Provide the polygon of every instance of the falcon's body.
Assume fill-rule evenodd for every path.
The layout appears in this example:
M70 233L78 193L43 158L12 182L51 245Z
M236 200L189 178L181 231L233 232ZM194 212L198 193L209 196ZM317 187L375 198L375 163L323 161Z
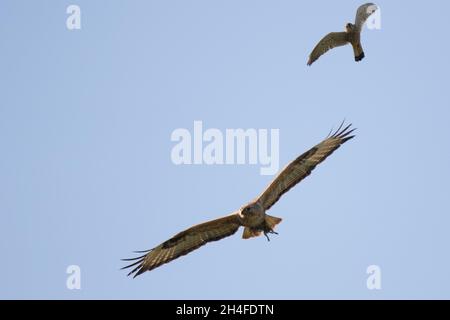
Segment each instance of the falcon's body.
M346 26L346 31L347 41L352 45L354 52L355 61L360 61L365 57L364 52L362 48L361 41L360 42L361 35L360 31L358 31L356 26L354 24L348 23Z
M243 238L247 239L264 234L268 239L268 234L273 233L275 227L282 219L265 214L279 199L285 193L311 173L314 168L344 143L354 137L350 134L355 130L350 130L350 125L341 130L342 124L337 131L320 143L301 155L284 168L260 196L234 213L218 219L199 224L177 234L153 249L145 251L143 256L126 260L138 260L125 268L137 265L129 274L134 274L134 277L146 271L151 270L190 252L211 241L216 241L234 234L240 227L244 227Z
M351 44L353 48L355 61L361 61L365 56L360 40L362 28L368 17L377 10L377 6L372 3L367 3L358 8L355 20L355 24L347 23L344 32L332 32L326 35L316 46L311 53L307 65L311 66L317 59L331 49L349 44Z

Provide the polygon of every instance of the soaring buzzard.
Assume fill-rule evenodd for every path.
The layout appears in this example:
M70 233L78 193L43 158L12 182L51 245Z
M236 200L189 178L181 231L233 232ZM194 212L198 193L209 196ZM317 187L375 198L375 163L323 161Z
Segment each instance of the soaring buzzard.
M343 123L334 133L330 133L327 138L294 160L280 173L260 196L234 213L230 215L194 226L177 234L153 249L139 252L145 254L139 257L122 260L129 261L138 260L122 269L134 267L128 275L134 274L134 277L148 271L158 267L192 251L209 242L216 241L234 234L242 225L244 229L242 239L257 237L263 233L270 241L268 234L276 234L274 227L283 219L265 214L278 200L282 195L310 174L313 169L344 143L354 137L351 133L356 129L350 129L351 124L342 129Z
M316 61L319 57L335 47L343 46L350 43L353 48L355 61L360 62L365 56L360 40L362 28L368 17L379 8L373 3L368 3L359 7L356 15L355 24L347 23L345 32L332 32L325 36L316 46L311 53L307 65L309 66Z

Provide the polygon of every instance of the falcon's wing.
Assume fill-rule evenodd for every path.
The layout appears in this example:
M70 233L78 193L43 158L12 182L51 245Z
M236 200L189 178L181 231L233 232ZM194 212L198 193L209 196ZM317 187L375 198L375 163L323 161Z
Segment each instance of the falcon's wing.
M277 202L282 195L310 174L313 169L344 143L354 137L353 135L349 135L356 129L349 130L351 124L341 130L343 123L336 132L314 147L300 156L289 164L272 182L262 194L258 200L266 210L270 209L273 204Z
M355 21L355 25L358 32L360 32L361 31L364 24L370 15L374 13L378 8L374 3L367 3L365 4L360 6L357 10Z
M347 32L332 32L327 35L318 43L309 56L309 60L307 64L309 66L317 60L320 56L324 54L331 49L339 46L343 46L348 43Z
M158 246L149 250L142 256L130 259L122 259L125 261L129 261L138 260L122 269L128 268L137 265L128 275L134 274L134 278L142 273L153 269L171 261L196 249L209 242L218 240L234 234L240 226L240 220L237 214L233 214L228 216L196 225L184 231L177 234L170 239L164 242Z

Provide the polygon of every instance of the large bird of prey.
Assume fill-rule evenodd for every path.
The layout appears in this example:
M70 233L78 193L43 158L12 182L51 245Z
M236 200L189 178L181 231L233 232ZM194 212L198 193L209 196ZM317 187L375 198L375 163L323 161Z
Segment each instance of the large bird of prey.
M351 124L343 128L343 123L334 133L330 133L327 138L297 158L281 171L261 195L232 214L218 219L199 224L179 233L152 249L139 252L145 254L135 258L122 260L129 261L138 260L122 269L134 267L128 275L139 275L146 271L152 270L181 256L185 255L209 242L216 241L234 234L240 227L244 227L242 239L247 239L264 234L269 241L268 234L276 234L274 227L283 219L265 214L280 198L285 193L310 174L313 169L343 144L354 137L351 133L355 130L350 128Z
M316 46L310 54L307 64L309 66L317 60L321 56L331 49L349 44L351 44L353 48L355 60L357 62L361 61L365 56L360 40L362 28L369 16L375 12L378 8L374 3L367 3L358 7L354 24L348 22L345 28L346 32L332 32L326 35Z

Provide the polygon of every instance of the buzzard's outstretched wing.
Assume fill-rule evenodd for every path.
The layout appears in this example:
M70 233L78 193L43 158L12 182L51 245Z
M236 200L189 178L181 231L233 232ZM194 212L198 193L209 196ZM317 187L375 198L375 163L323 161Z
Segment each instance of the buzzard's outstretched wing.
M346 32L331 32L322 39L316 46L311 53L308 60L307 65L309 66L317 60L320 56L324 54L331 49L336 47L343 46L349 43L348 36Z
M136 266L128 275L134 274L134 277L146 271L151 270L171 261L196 249L211 241L216 241L234 234L241 225L240 220L237 214L233 214L228 216L196 225L178 234L156 247L148 251L142 256L135 258L122 260L129 261L138 260L122 269L128 268Z
M357 10L355 21L355 25L358 32L360 32L361 31L364 24L370 15L374 13L378 8L375 4L371 3L367 3L365 4L360 6Z
M290 189L310 174L315 167L324 160L344 143L354 137L351 133L356 129L349 130L352 124L342 129L343 123L341 125L336 131L336 132L314 147L300 156L289 164L275 179L261 195L258 200L266 210L270 209L273 204L277 202L280 197Z

